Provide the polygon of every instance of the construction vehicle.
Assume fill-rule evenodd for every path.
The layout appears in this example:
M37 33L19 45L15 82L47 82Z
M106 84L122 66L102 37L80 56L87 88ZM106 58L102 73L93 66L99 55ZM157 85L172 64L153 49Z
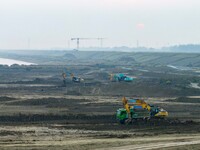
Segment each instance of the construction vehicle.
M67 75L70 76L72 81L78 83L82 82L85 80L82 78L74 76L74 74L72 73L63 72L62 74L64 86L66 86L66 81Z
M82 81L83 81L85 80L79 77L75 77L73 73L70 74L70 75L73 82L80 83Z
M138 99L133 99L127 100L124 96L122 99L123 107L125 108L121 108L117 110L117 114L116 116L118 121L122 124L126 123L130 123L138 120L139 119L146 120L154 118L166 118L168 116L168 112L165 110L159 107L147 104L145 101Z
M65 72L62 73L63 81L63 85L66 86L66 78L67 76Z
M120 82L121 81L130 82L134 80L134 78L127 76L122 73L118 73L120 74L111 74L110 77L111 82L112 81L116 81Z

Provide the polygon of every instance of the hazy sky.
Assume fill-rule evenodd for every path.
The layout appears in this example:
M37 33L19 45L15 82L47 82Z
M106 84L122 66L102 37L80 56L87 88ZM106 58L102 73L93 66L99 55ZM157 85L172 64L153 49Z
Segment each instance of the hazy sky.
M165 45L196 43L200 44L200 0L0 0L0 49L25 49L27 48L48 49L56 47L68 47L68 40L72 37L102 37L107 38L104 42L104 46L125 46L136 47L137 39L140 46L157 47ZM88 41L80 41L80 47L95 46L99 46L101 42L94 40ZM71 48L75 47L75 41L71 41L70 43Z

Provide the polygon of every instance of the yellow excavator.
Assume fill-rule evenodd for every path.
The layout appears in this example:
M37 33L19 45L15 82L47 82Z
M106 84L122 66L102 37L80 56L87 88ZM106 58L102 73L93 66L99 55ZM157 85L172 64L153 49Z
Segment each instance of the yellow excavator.
M64 86L66 86L66 78L67 76L65 72L62 73L63 81Z
M123 97L122 100L122 101L124 108L121 108L117 110L117 119L121 122L119 123L131 122L132 120L141 119L162 118L166 118L168 116L168 112L162 108L160 108L160 107L147 104L144 100L136 99L131 99L129 100L125 98L127 97Z
M73 73L70 74L70 75L73 82L75 82L79 83L84 81L84 79L79 77L75 77Z
M68 73L71 78L72 81L78 83L85 81L84 80L84 79L79 77L75 77L73 73ZM67 73L65 72L62 73L63 81L64 85L66 85L66 83Z

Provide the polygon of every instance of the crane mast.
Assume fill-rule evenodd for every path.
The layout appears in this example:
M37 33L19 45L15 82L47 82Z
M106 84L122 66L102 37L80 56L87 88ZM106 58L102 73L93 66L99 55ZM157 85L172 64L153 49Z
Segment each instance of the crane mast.
M77 51L80 47L80 40L99 40L100 42L101 49L103 46L103 40L106 38L71 38L72 41L76 40Z

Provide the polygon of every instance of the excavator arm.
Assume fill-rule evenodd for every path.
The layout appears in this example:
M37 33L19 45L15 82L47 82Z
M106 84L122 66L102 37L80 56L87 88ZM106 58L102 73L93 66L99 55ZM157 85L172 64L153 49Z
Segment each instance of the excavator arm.
M147 109L149 111L151 111L151 106L144 101L139 99L136 100L136 105L142 106L142 108Z
M63 72L62 75L63 79L66 79L66 73Z
M131 115L130 110L131 106L129 106L128 101L124 96L122 99L122 101L123 105L126 110L126 111L128 115L129 120L128 121L132 120L131 119Z
M151 106L143 100L138 99L134 100L127 100L124 96L122 99L125 110L126 108L127 113L131 114L130 113L130 108L133 107L128 104L129 103L135 103L136 106L140 106L144 109L146 109L153 114L154 117L158 117L163 118L168 116L168 112L162 108L160 108L156 106Z

